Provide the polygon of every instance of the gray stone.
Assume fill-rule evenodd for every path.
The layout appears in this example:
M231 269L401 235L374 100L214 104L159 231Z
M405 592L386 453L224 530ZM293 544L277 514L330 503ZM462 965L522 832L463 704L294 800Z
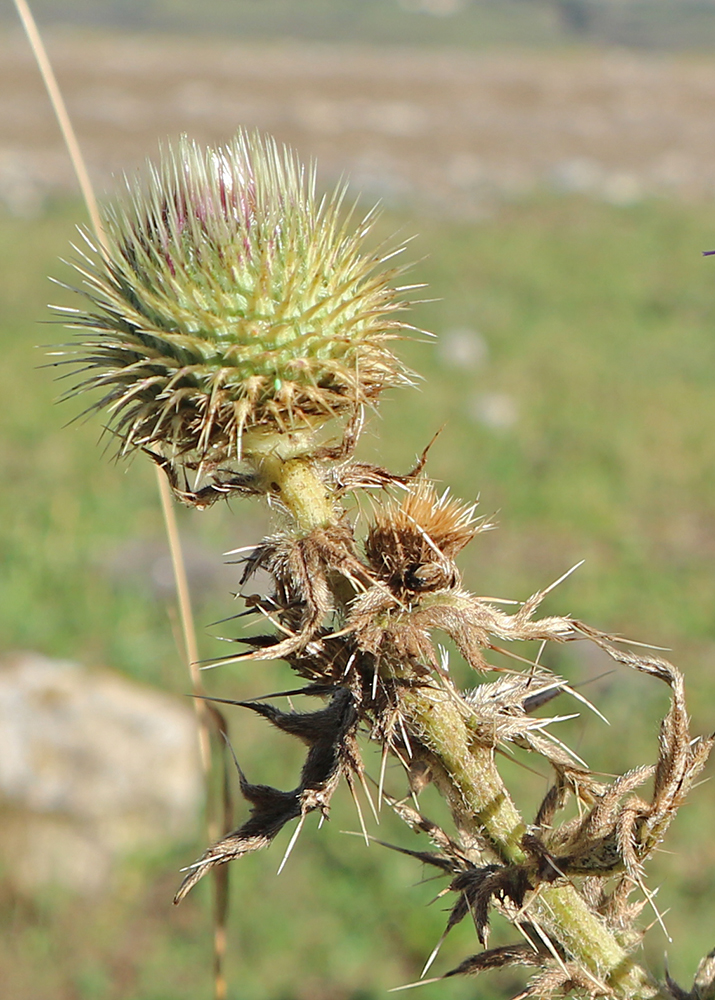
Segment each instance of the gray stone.
M20 653L0 660L0 861L7 876L21 890L55 882L85 893L103 889L117 859L128 851L157 847L194 834L203 796L195 717L190 705L106 670L90 670L70 662L51 660L36 653Z

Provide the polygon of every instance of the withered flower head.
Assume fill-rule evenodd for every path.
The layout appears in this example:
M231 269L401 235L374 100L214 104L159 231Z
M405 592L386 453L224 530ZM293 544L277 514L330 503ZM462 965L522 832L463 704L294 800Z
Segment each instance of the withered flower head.
M472 539L477 532L488 526L474 517L475 505L468 505L451 497L448 490L438 495L432 483L427 480L421 480L407 490L399 503L390 503L379 509L367 537L365 545L367 557L377 573L395 590L414 591L437 589L450 585L455 573L452 560Z
M164 151L158 164L149 166L148 181L128 181L126 194L104 210L107 249L96 248L87 236L89 249L78 266L89 306L70 312L70 327L83 331L81 344L73 350L71 360L85 376L71 392L97 389L101 397L89 408L108 412L108 427L120 438L122 454L145 446L174 460L191 454L205 466L238 458L249 449L243 431L270 433L310 429L334 415L352 415L361 404L374 402L384 388L409 381L409 375L385 345L405 326L394 315L404 306L391 282L401 269L384 267L392 252L365 253L362 246L375 218L373 211L355 227L343 217L344 186L322 200L316 196L314 171L301 165L292 150L279 150L273 140L241 131L228 146L204 150L186 138Z

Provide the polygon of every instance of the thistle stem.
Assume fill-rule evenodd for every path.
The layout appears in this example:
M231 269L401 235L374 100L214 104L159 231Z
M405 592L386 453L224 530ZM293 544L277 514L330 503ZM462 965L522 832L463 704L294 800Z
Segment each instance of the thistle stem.
M310 460L297 458L284 460L277 456L269 456L262 462L262 473L270 478L272 491L280 497L282 502L294 517L299 528L307 533L317 528L325 527L336 522L338 518L336 508L331 498L329 489L318 475Z
M521 864L528 860L521 841L527 829L495 765L493 748L478 744L455 700L446 689L417 687L404 690L401 704L408 730L428 753L436 784L449 803L459 831L465 839L487 840L495 855L505 864ZM542 886L528 904L528 916L558 945L624 1000L651 1000L659 994L647 972L630 957L601 919L593 913L571 884ZM282 458L276 450L266 450L255 462L297 522L299 528L306 532L337 522L340 509L334 502L329 489L311 462L303 458ZM394 664L394 674L404 674L404 665Z
M451 806L455 821L463 836L487 840L494 853L505 863L521 864L527 859L521 843L526 827L504 784L495 764L493 749L477 744L455 702L446 691L422 687L405 691L401 702L408 727L428 752L436 784ZM573 886L564 884L542 887L528 905L528 916L579 963L611 988L616 996L629 1000L649 1000L659 994L648 973L631 958L598 916L592 912Z
M244 436L244 458L253 465L263 481L266 494L278 497L295 520L299 529L307 534L311 531L338 522L341 511L333 500L330 488L316 470L316 465L306 454L313 443L312 433L308 430L303 432L283 433L249 433Z
M443 775L436 775L436 783L449 802L459 828L465 835L486 836L498 857L505 863L522 863L527 859L520 843L526 828L495 766L492 751L476 745L456 704L447 691L430 688L416 688L407 691L402 698L402 707L408 717L410 729L435 758Z

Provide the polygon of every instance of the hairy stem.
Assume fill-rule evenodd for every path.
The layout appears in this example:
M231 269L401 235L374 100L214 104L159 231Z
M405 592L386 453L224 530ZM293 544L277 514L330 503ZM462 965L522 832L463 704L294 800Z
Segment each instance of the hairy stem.
M402 705L409 729L438 765L433 770L435 782L451 806L458 828L467 839L486 840L496 856L505 863L523 864L527 857L520 843L526 827L504 784L495 764L493 749L476 744L456 703L448 691L422 687L409 690L403 696ZM603 922L592 912L572 885L541 886L528 905L528 919L538 924L552 940L561 946L595 976L610 987L615 995L630 1000L649 1000L659 993L648 974L626 952Z
M506 863L522 863L527 859L520 843L526 828L495 766L492 751L476 745L455 702L446 691L423 687L407 691L402 698L402 708L406 712L410 729L435 758L443 775L436 774L436 783L449 802L460 832L469 836L486 838L500 860Z
M270 457L265 460L262 467L264 474L270 477L272 487L295 519L299 528L306 532L335 523L337 519L336 509L328 489L317 474L311 462L300 458L284 460L278 457Z
M267 495L278 497L295 521L299 531L306 533L336 523L339 518L340 510L333 500L330 490L317 471L314 462L304 454L312 439L311 432L280 433L248 433L244 442L244 456L254 467L263 479Z

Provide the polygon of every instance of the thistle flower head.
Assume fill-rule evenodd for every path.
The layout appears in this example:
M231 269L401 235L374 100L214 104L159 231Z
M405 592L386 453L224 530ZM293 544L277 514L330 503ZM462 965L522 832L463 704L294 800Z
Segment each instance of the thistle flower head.
M447 489L439 496L429 480L420 480L416 485L406 491L400 502L387 504L378 511L365 542L366 555L378 574L397 590L404 591L439 589L449 585L454 576L453 559L470 542L477 532L489 526L475 519L475 505L467 505L451 497Z
M394 315L403 305L391 283L400 269L386 268L387 252L368 254L362 248L375 216L372 212L354 229L342 218L343 186L331 198L317 199L313 169L305 169L290 150L279 151L274 141L241 132L226 148L202 149L185 138L164 152L157 166L151 165L147 182L128 181L125 196L105 209L106 248L101 252L92 245L77 268L83 276L88 308L71 311L71 326L83 332L81 345L72 353L84 376L73 392L97 389L101 397L89 408L108 412L108 426L121 439L121 452L149 446L174 460L192 454L205 466L241 457L243 432L252 428L273 433L311 428L332 416L350 414L363 404L375 401L384 388L409 381L409 375L385 345L404 325Z

